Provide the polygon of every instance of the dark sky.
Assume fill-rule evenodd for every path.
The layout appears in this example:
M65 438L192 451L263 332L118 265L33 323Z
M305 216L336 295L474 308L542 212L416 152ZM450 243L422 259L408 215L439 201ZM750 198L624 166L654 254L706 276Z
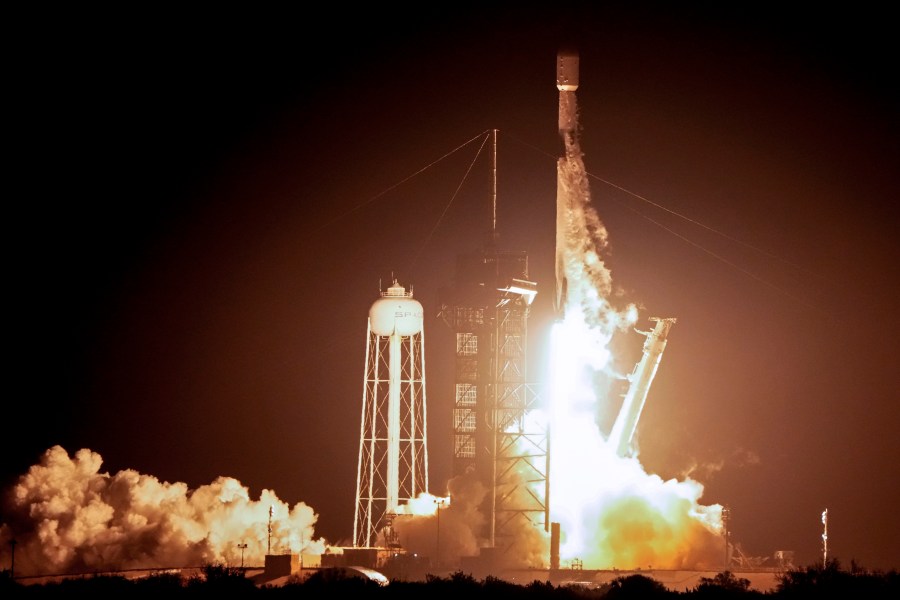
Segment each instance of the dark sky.
M258 492L270 488L288 503L304 501L319 513L318 534L338 543L352 532L367 310L393 275L425 306L431 488L440 495L449 476L453 337L437 316L438 289L451 284L455 255L479 248L491 226L490 159L475 143L437 160L493 127L498 133L498 228L501 247L529 252L531 276L540 286L529 330L534 379L539 380L552 299L557 133L556 51L565 44L580 51L580 138L596 208L610 235L608 261L621 303L638 303L643 326L651 316L677 317L638 431L643 464L667 479L691 471L707 487L702 501L729 505L733 538L752 557L793 549L803 565L821 558L821 511L829 508L829 555L872 568L900 568L898 357L898 106L895 32L887 13L866 2L794 13L763 4L627 8L601 2L525 8L424 4L414 12L322 6L308 14L243 9L232 13L72 12L9 15L5 83L7 313L11 323L2 448L3 484L8 485L54 444L97 451L110 473L126 468L196 487L227 474ZM625 373L639 359L641 338L635 334L620 343Z

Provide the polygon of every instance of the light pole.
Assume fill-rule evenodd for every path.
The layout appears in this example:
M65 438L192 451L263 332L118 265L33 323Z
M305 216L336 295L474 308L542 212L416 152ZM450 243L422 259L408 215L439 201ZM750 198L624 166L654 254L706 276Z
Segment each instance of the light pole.
M723 535L725 544L724 569L727 570L729 566L729 550L728 546L729 532L728 527L730 519L730 508L726 505L722 510L721 514L723 527Z
M436 500L437 508L437 521L436 550L436 566L440 566L441 559L440 550L440 517L441 509L445 502L444 498Z
M242 543L237 545L237 546L241 551L241 567L243 570L244 564L244 551L247 547L247 543Z
M272 523L273 513L274 507L270 505L269 512L269 516L267 532L268 533L267 550L267 555L271 555L271 543L272 527Z

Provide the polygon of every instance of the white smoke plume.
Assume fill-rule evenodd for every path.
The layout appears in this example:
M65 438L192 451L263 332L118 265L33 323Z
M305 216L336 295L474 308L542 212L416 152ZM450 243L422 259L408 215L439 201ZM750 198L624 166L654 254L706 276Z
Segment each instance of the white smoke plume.
M483 537L487 517L481 511L489 491L473 472L451 478L448 484L448 496L440 497L425 493L399 507L393 522L393 529L401 546L409 553L431 557L434 565L449 568L458 566L463 558L479 556L483 548L489 545L489 540ZM506 537L502 554L493 558L492 566L502 568L546 568L550 535L526 518L522 517L504 523L502 534ZM528 490L528 476L534 472L523 473L524 468L511 470L503 487L497 492L503 494L508 505L527 506L544 490Z
M425 494L401 507L394 521L394 528L401 544L408 552L432 557L434 563L447 564L458 564L461 557L477 555L482 542L477 533L484 526L485 516L478 510L487 493L486 487L473 476L468 474L452 478L448 483L448 497L441 497Z
M247 488L231 477L222 477L193 490L183 483L168 483L130 469L113 474L101 473L102 458L98 453L83 448L71 456L60 446L53 446L4 496L4 522L0 527L0 544L7 546L14 539L16 576L77 573L131 569L196 567L208 564L241 565L242 551L245 565L261 565L271 543L272 554L284 552L322 554L327 542L313 537L317 514L302 501L290 507L270 490L263 490L258 500L251 499ZM271 512L271 538L268 532Z
M554 508L554 518L562 523L561 558L581 559L585 567L630 569L635 568L692 569L720 568L723 549L720 505L704 506L699 503L704 487L695 480L663 479L657 475L647 473L636 458L622 458L600 441L592 452L583 456L578 468L582 481L577 493L562 487L557 491L564 496Z
M609 299L613 294L612 277L600 254L608 248L608 232L590 202L589 185L578 140L576 136L566 136L566 156L560 159L557 164L559 213L557 227L558 267L562 269L567 295L565 309L566 314L574 312L583 314L589 326L594 327L599 326L610 334L612 329L620 329L630 325L627 319L635 317L636 310L632 305L620 313L612 309Z
M752 467L760 464L760 457L755 451L739 447L733 450L730 457L727 460L723 458L713 461L708 461L702 462L695 460L683 470L683 477L702 478L708 480L712 478L728 466L737 468L748 467Z
M448 497L439 497L424 493L399 508L393 523L393 529L401 546L409 553L431 557L434 565L449 568L457 567L465 557L479 556L483 548L490 544L482 535L487 519L481 510L489 490L471 472L452 478L448 483ZM498 568L546 568L549 549L549 534L526 518L521 516L503 524L503 533L505 537L502 554L492 558L492 566ZM527 506L542 490L529 492L522 473L511 472L502 491L506 494L506 502L512 505Z

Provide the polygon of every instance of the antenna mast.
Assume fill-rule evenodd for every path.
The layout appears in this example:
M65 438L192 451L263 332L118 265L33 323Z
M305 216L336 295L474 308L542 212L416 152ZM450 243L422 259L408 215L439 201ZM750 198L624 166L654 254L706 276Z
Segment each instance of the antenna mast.
M497 130L496 128L492 130L493 142L492 171L492 220L491 239L496 242L497 236L497 230L496 226L497 216Z
M267 548L267 554L271 555L271 546L272 524L273 510L273 506L270 506L269 511L269 517L267 531L268 535Z

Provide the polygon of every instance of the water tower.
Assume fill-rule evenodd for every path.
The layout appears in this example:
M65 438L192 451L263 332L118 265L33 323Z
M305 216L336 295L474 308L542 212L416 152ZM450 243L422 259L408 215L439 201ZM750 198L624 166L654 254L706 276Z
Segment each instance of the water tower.
M423 306L394 279L393 285L381 293L369 310L363 399L362 403L355 517L353 540L354 547L371 547L379 544L390 545L389 525L399 506L427 491L426 408L424 351Z

